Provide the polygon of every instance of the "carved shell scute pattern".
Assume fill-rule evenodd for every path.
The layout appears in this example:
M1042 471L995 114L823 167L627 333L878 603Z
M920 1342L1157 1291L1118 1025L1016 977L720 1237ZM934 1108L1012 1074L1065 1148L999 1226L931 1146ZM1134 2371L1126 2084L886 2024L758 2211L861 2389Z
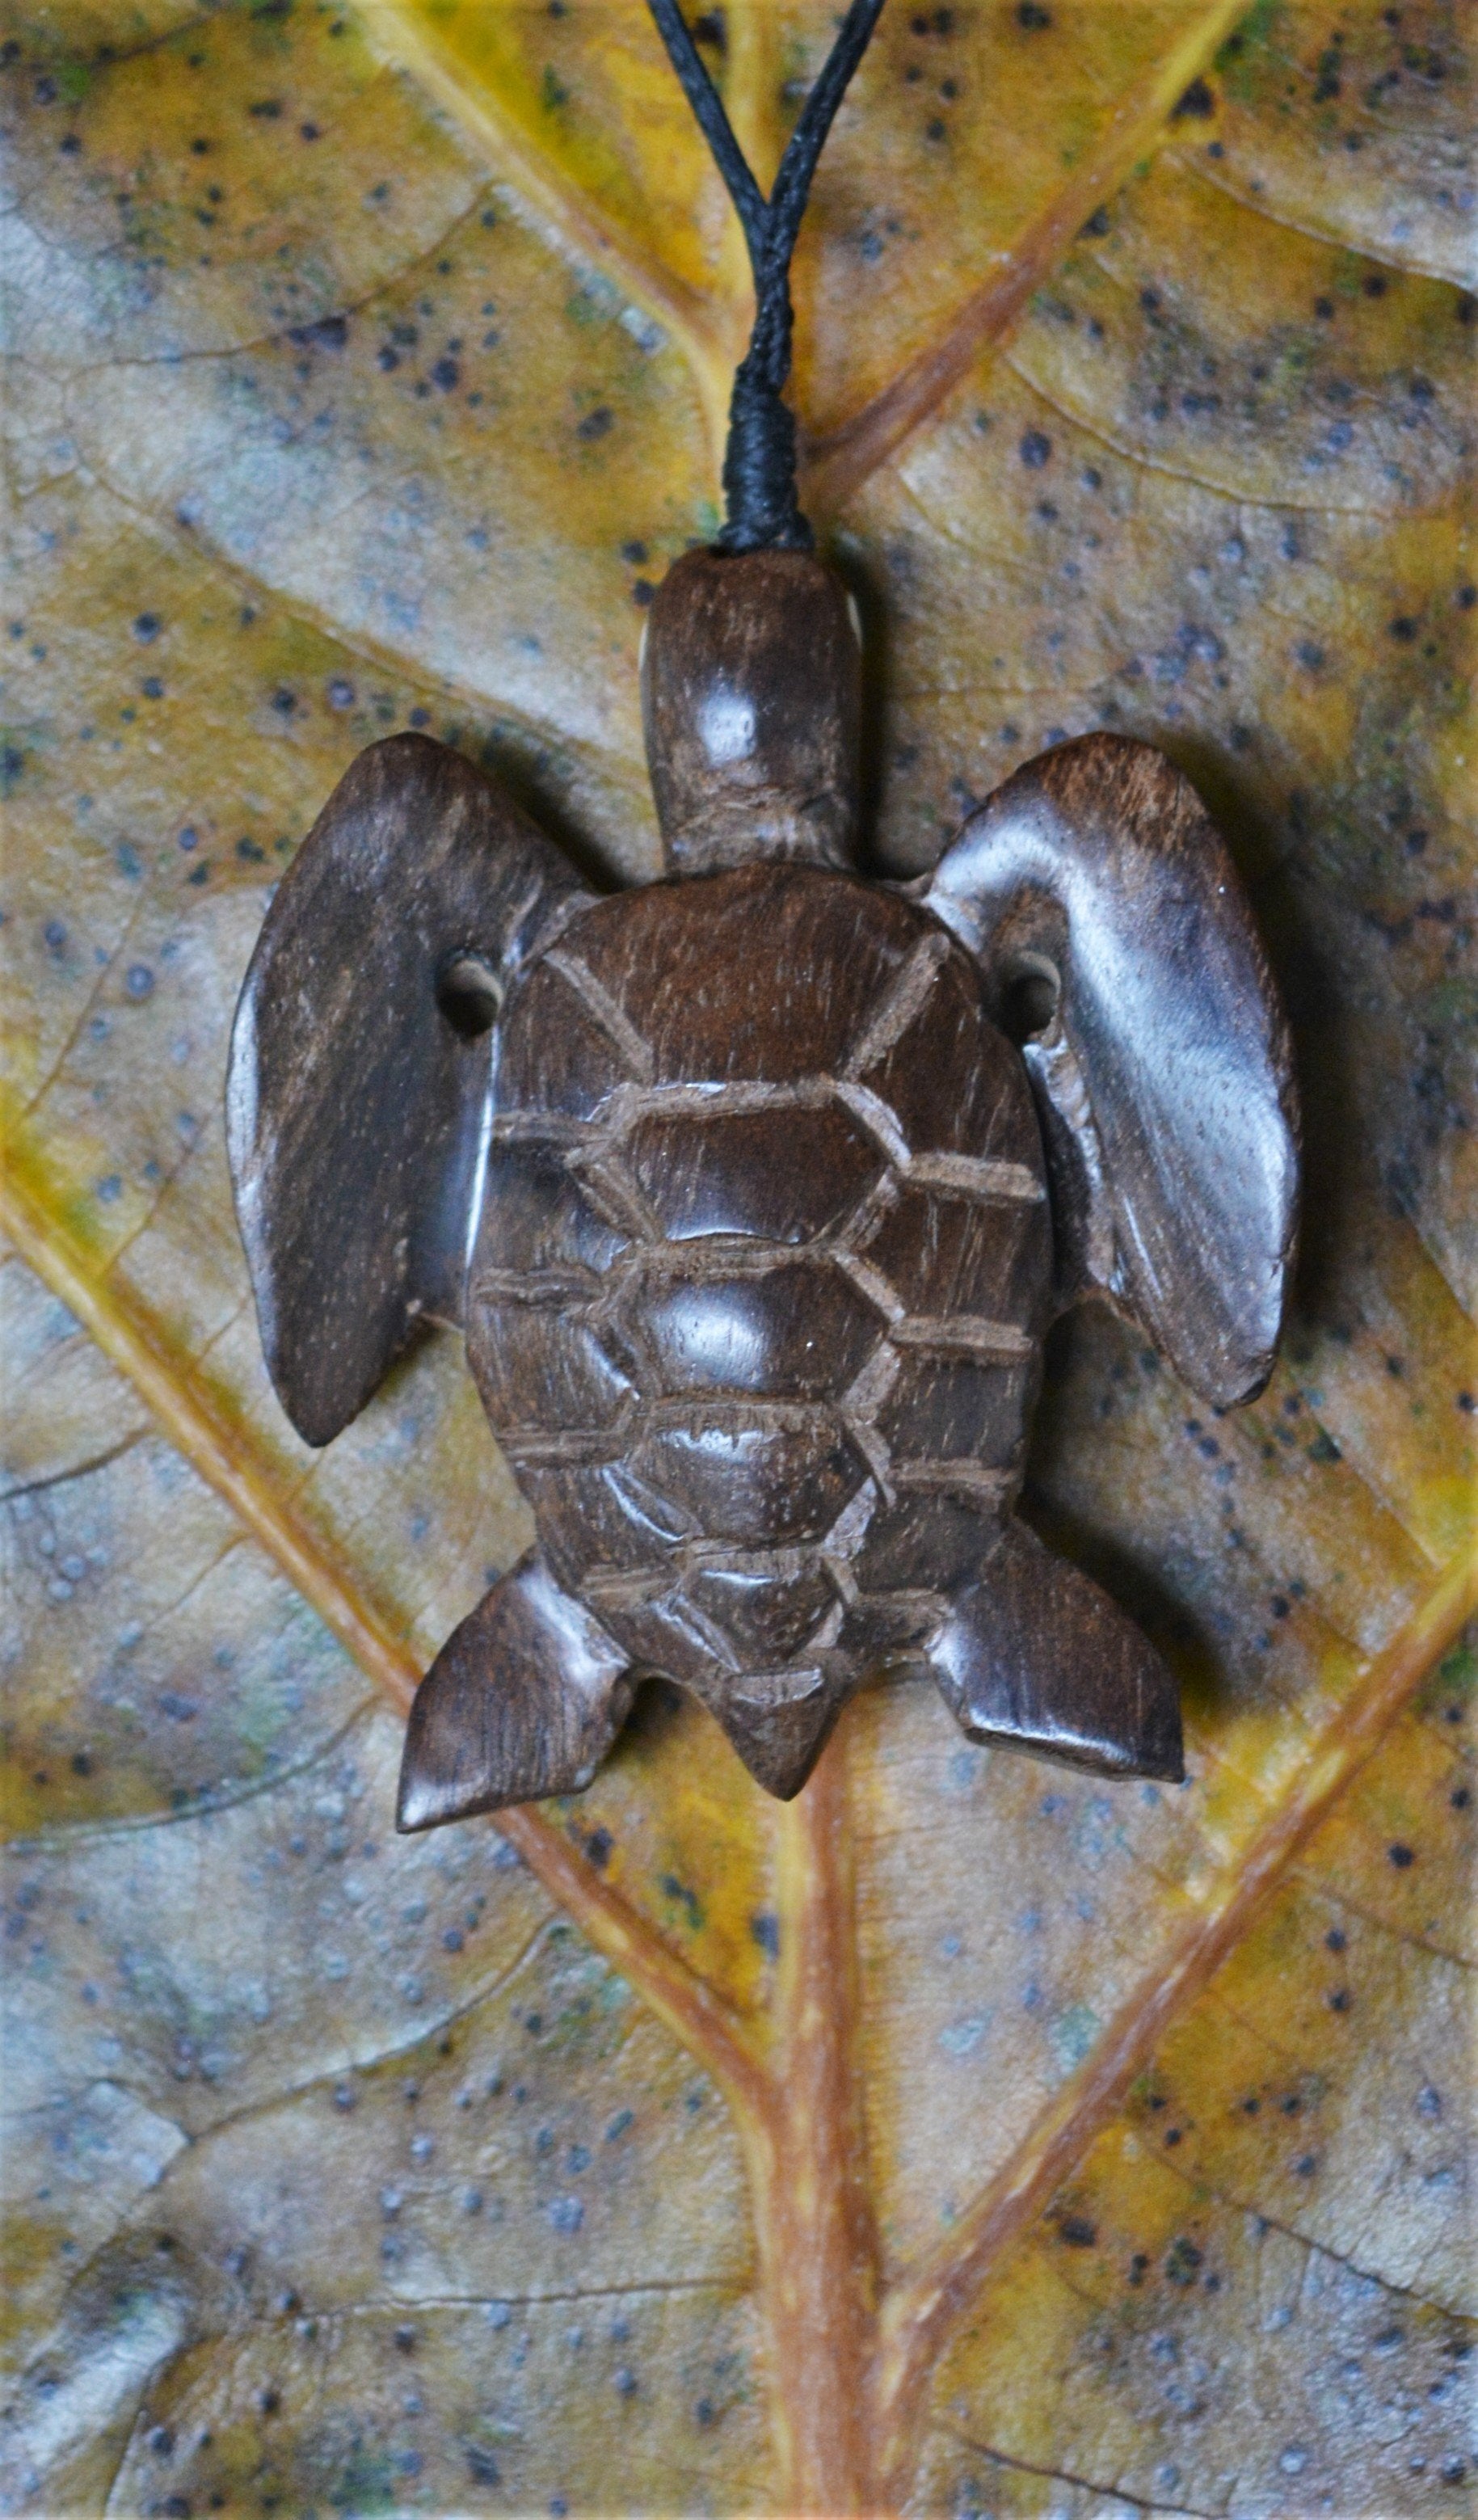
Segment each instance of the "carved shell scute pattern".
M501 1025L487 1185L467 1300L470 1354L491 1420L531 1507L556 1580L584 1599L639 1667L664 1673L724 1703L727 1720L813 1697L832 1657L917 1651L944 1611L943 1587L982 1559L1015 1495L1050 1287L1051 1243L1040 1138L1022 1061L986 1019L973 968L928 912L851 878L808 868L760 866L626 894L581 911L518 984Z

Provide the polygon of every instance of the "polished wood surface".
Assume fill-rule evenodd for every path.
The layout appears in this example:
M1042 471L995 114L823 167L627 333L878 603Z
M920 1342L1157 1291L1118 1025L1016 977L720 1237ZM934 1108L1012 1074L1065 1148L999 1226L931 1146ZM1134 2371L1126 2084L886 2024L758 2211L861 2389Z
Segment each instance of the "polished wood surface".
M228 1145L238 1214L251 1268L265 1356L278 1395L298 1432L313 1445L328 1444L363 1408L423 1316L460 1321L470 1207L475 1197L489 1065L488 1015L553 911L581 891L572 868L494 784L446 745L407 733L366 749L345 774L277 891L246 975L235 1022L228 1082Z
M1288 1034L1268 965L1232 859L1189 782L1154 747L1102 732L1065 743L1026 764L970 818L924 888L923 899L976 954L996 1018L1014 1030L1013 1012L1050 1014L1023 1049L1043 1118L1057 1238L1059 1300L1099 1292L1139 1323L1200 1398L1217 1407L1247 1401L1264 1386L1273 1364L1297 1222L1298 1118Z
M666 1673L705 1700L760 1781L786 1797L805 1781L839 1704L881 1656L921 1653L947 1607L946 1573L987 1561L1016 1493L1050 1291L1051 1236L1038 1130L1023 1064L988 1020L970 960L926 912L857 878L818 869L761 863L726 874L651 886L583 911L522 982L505 1016L482 1225L469 1280L468 1351L494 1427L531 1504L555 1579L593 1610L635 1669Z
M1177 1687L1141 1632L1090 1579L1053 1555L1015 1514L1046 1328L1064 1304L1099 1292L1138 1321L1199 1395L1221 1407L1261 1387L1276 1342L1295 1226L1296 1121L1283 1021L1233 869L1187 782L1152 747L1097 735L1030 762L974 815L928 880L869 884L845 864L856 816L858 649L844 591L811 555L691 553L674 566L653 608L643 675L649 749L670 873L654 885L598 900L480 771L415 737L374 747L340 783L273 905L245 989L233 1051L230 1148L270 1371L299 1430L322 1443L355 1413L423 1315L462 1319L482 1401L534 1513L539 1545L455 1632L421 1687L406 1748L399 1824L410 1828L587 1783L649 1673L694 1690L772 1794L800 1789L846 1696L883 1672L932 1674L966 1732L1111 1775L1181 1775Z
M846 869L852 865L858 808L862 655L856 614L836 574L808 552L771 549L733 556L698 547L675 562L657 591L648 621L642 665L643 713L649 765L667 864L676 873L710 872L763 858L792 858Z

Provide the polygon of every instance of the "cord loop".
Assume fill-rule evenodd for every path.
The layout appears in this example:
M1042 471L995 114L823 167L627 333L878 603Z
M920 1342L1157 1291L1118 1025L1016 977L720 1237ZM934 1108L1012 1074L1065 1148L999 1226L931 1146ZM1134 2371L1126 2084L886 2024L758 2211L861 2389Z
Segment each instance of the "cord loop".
M727 519L718 539L721 549L737 552L765 548L811 549L815 537L796 504L796 422L782 395L790 371L793 317L788 286L791 257L817 161L837 108L873 30L884 0L853 0L784 152L769 202L765 201L736 139L727 114L676 0L648 0L653 19L744 229L757 303L748 350L735 375L723 474Z

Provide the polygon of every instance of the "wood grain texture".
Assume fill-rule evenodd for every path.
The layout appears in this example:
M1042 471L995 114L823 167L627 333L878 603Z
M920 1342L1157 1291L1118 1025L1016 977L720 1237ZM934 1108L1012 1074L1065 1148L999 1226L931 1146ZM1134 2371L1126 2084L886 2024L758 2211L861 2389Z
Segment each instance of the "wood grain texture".
M1286 1020L1232 861L1189 781L1152 746L1100 732L1063 744L1026 764L972 816L941 861L923 896L984 963L1002 1021L1025 999L1024 1053L1039 1098L1053 1183L1060 1294L1105 1293L1142 1326L1200 1397L1221 1408L1255 1398L1271 1372L1293 1256L1297 1215L1299 1120ZM1035 1021L1030 991L1046 979L1055 998L1046 1021Z
M238 1014L231 1090L233 1162L270 1368L301 1432L330 1435L390 1361L430 1295L459 1312L464 1269L469 1358L493 1428L533 1510L541 1551L500 1581L442 1649L416 1701L398 1812L407 1829L587 1786L644 1677L677 1682L713 1712L753 1778L782 1800L801 1790L847 1697L884 1672L932 1671L965 1732L1111 1776L1182 1776L1177 1689L1158 1655L1103 1592L1012 1519L1050 1318L1081 1293L1108 1293L1217 1406L1251 1395L1270 1372L1292 1242L1297 1129L1282 1016L1230 861L1190 785L1149 746L1097 735L1030 763L968 823L920 899L840 870L856 805L858 646L839 580L810 555L691 553L672 569L654 611L645 672L649 751L671 876L601 901L467 764L414 738L373 750L340 783L268 918Z
M643 718L649 763L666 863L674 872L696 873L743 863L760 854L839 867L851 865L858 811L861 661L858 618L835 572L807 552L770 549L731 555L700 547L677 559L658 589L646 626L642 661Z
M361 1411L425 1314L459 1319L469 1213L474 1201L488 1072L488 1041L437 1004L461 968L485 970L490 998L502 989L557 906L578 892L573 870L495 785L446 746L408 733L366 749L344 777L284 882L246 977L237 1014L227 1094L228 1134L239 1217L250 1259L264 1351L278 1393L299 1433L325 1446Z
M485 1199L469 1286L469 1354L495 1430L529 1498L554 1577L600 1619L634 1669L677 1680L707 1703L759 1781L787 1797L804 1783L842 1699L887 1658L925 1658L951 1591L989 1559L1016 1493L1049 1297L1050 1234L1036 1122L1022 1063L986 1018L970 960L917 905L822 868L760 864L621 895L577 915L510 999L502 1033Z

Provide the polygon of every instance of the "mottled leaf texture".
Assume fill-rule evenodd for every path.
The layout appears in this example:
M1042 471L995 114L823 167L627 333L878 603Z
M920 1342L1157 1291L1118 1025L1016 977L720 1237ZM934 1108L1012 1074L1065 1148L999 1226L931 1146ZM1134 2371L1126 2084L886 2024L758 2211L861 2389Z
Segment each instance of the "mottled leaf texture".
M1471 903L1461 838L1473 583L1460 536L1471 381L1472 110L1456 2L890 1L822 165L795 274L805 501L866 621L872 864L915 874L1002 777L1058 737L1105 726L1163 744L1226 831L1289 1005L1307 1126L1305 1251L1282 1359L1260 1400L1216 1417L1100 1305L1053 1335L1026 1504L1038 1528L1142 1619L1185 1686L1188 1782L1108 1786L964 1743L934 1690L897 1686L859 1699L800 1800L770 1806L693 1705L653 1689L587 1796L397 1840L391 1801L405 1705L431 1653L531 1534L448 1331L426 1332L359 1419L321 1455L296 1441L266 1380L227 1188L221 1104L228 1020L270 887L355 750L389 730L423 728L495 768L588 875L649 878L657 862L635 683L642 612L670 559L712 529L726 385L748 307L739 238L639 0L12 0L3 49L7 479L5 947L8 1989L4 2507L32 2514L732 2513L1444 2515L1461 2502L1471 2234L1463 2214L1474 1280ZM833 28L826 0L724 0L695 31L764 180Z

